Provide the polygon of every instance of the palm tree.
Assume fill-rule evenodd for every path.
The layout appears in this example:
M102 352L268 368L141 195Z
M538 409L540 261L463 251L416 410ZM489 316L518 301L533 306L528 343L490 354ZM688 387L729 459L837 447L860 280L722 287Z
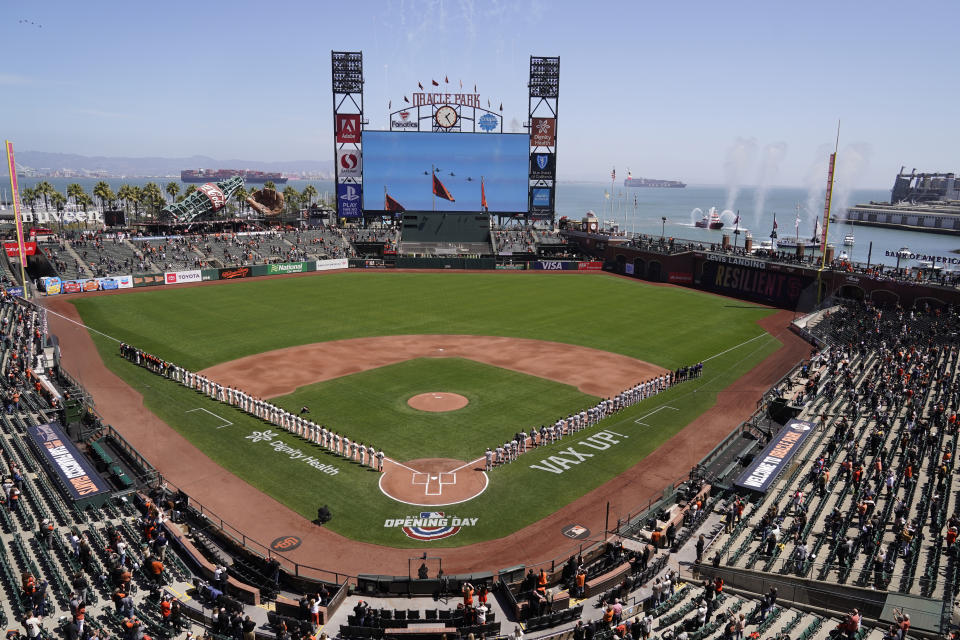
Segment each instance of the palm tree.
M68 197L74 199L74 205L79 209L79 199L85 192L82 186L78 183L72 183L67 185L66 193Z
M235 193L237 204L238 209L241 214L244 210L246 206L246 199L249 195L249 194L244 186L240 186Z
M92 197L84 192L82 193L80 198L78 204L83 210L85 212L87 212L89 206L93 205L93 201Z
M157 183L153 182L148 182L143 188L143 200L152 215L156 215L163 206L165 202L163 193Z
M271 189L276 190L276 186L274 182L272 181L266 181L264 184L263 188L266 189Z
M52 184L47 181L42 181L35 187L35 191L39 197L42 197L44 201L44 208L49 210L49 197L56 192Z
M122 202L126 213L129 213L129 205L132 199L132 193L131 186L125 183L117 191L117 199Z
M100 181L93 187L93 195L100 200L101 211L105 210L108 204L115 200L116 196L110 187L109 184L104 181Z
M53 204L55 208L58 212L62 212L67 202L67 197L63 194L58 191L54 191L50 196L50 200Z
M176 201L176 198L180 191L180 187L179 183L175 182L168 182L165 186L165 191L170 197L171 203Z
M139 207L143 200L143 190L138 186L130 186L130 200L134 207L134 214L136 219L140 220Z
M178 202L182 202L184 200L192 194L197 191L197 186L194 184L190 184L185 190L183 194L178 198Z
M312 204L314 199L319 195L316 189L312 184L308 184L303 190L301 195L304 203L308 206Z
M298 211L301 197L301 194L293 187L288 185L283 191L285 203L285 208L288 212L295 213Z
M35 206L39 195L35 188L26 188L21 191L20 195L22 203L29 207L32 213L35 213Z

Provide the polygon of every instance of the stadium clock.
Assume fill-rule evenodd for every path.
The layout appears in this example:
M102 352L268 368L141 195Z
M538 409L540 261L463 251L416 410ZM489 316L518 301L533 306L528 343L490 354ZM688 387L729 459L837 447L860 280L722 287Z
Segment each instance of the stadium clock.
M458 115L455 109L452 106L446 105L437 109L435 113L435 121L438 127L446 129L454 127L457 123L458 119Z

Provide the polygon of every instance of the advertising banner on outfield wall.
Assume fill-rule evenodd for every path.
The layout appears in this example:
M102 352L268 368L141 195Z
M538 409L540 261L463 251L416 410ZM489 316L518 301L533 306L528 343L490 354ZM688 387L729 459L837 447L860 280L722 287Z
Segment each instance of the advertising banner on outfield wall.
M295 273L300 273L314 271L314 261L310 261L308 262L276 263L267 265L267 274L269 275Z
M701 280L701 288L710 291L739 298L762 302L790 309L796 308L804 289L814 283L814 279L810 277L772 272L738 264L728 264L708 261L703 264Z
M133 274L133 287L140 287L162 285L165 281L164 274Z
M200 270L189 270L191 271L171 272L165 272L165 284L178 284L192 282L198 282L202 281L202 275Z
M813 432L814 424L805 420L791 419L744 471L733 484L737 486L754 491L765 493L782 470L786 468L791 458L799 451L807 437Z
M114 276L114 279L117 281L119 289L125 289L134 287L133 281L133 277L128 274L126 275L122 275Z
M50 423L36 426L28 426L27 431L30 438L29 442L45 466L58 477L62 486L75 501L85 500L97 495L110 491L109 486L94 470L56 423Z
M692 273L682 272L669 272L668 277L668 282L676 284L693 284L693 277Z
M602 270L603 263L599 261L588 261L577 263L577 269L583 271L585 270L598 271Z
M562 271L569 270L580 270L579 263L571 261L549 260L539 260L531 263L531 269L536 270Z
M59 295L62 291L62 280L58 277L43 277L40 279L41 287L46 295Z
M251 267L232 267L228 268L219 269L219 279L225 280L236 279L251 277L253 272Z
M315 269L318 271L332 270L337 269L345 269L349 267L348 258L335 259L317 260Z
M201 281L214 281L219 280L219 269L201 269Z

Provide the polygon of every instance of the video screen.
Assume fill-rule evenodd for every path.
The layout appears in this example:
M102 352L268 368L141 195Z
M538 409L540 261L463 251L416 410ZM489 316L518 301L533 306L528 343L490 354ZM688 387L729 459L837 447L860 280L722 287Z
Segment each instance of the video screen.
M488 211L494 213L526 213L528 209L528 172L530 148L529 134L496 134L364 131L362 135L363 165L363 210L368 211L400 210L423 211ZM481 206L485 195L486 207Z

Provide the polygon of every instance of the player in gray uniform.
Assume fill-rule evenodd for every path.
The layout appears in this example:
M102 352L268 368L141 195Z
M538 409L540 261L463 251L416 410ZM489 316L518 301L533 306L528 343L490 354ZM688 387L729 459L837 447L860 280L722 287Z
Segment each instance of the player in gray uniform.
M382 472L383 470L384 453L382 449L377 452L377 470Z
M488 446L485 452L485 471L491 471L493 467L493 452Z

